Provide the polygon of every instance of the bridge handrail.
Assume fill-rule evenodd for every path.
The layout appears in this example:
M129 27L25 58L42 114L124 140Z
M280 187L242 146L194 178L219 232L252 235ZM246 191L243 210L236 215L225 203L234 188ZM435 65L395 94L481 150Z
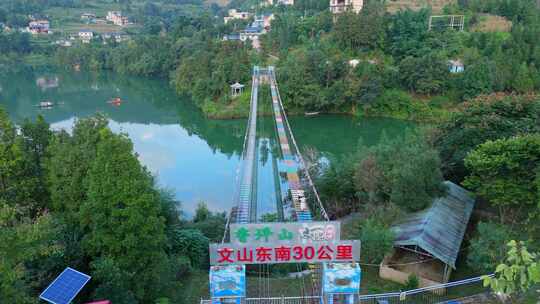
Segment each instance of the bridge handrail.
M317 201L321 210L321 212L326 221L330 220L328 215L323 205L317 190L316 189L311 176L308 171L301 153L296 142L295 138L289 123L288 118L283 106L275 74L275 69L272 65L269 69L269 72L271 76L271 79L274 83L278 97L279 104L287 125L291 139L299 156L300 162L305 172L309 183L315 195Z
M246 152L246 147L248 139L249 132L250 130L249 125L249 121L250 123L252 117L252 113L251 108L253 100L253 96L251 96L250 103L250 110L248 114L248 125L246 128L242 149L242 154L241 154L239 163L236 169L235 188L233 196L233 201L237 204L239 203L240 187L240 175L241 169L244 165L243 159L245 158ZM222 243L224 243L226 238L227 232L229 228L232 215L232 209L228 215L224 231L224 234L222 239ZM252 89L255 85L255 79L258 75L258 66L254 66L252 73Z
M396 292L376 294L366 295L359 295L360 300L364 299L368 299L390 297L403 296L412 295L424 292L447 288L456 286L465 285L482 281L484 277L493 277L495 274L487 274L489 275L475 277L462 280L456 281L424 287L401 292Z

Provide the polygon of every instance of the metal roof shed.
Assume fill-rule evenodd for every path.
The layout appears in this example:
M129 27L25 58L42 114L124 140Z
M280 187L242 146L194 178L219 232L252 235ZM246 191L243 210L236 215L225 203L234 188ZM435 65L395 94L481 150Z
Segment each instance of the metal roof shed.
M448 189L447 196L435 199L430 207L427 209L411 215L393 227L396 237L394 246L417 246L429 253L439 260L455 269L455 264L460 248L475 202L469 192L457 185L447 180L445 183Z

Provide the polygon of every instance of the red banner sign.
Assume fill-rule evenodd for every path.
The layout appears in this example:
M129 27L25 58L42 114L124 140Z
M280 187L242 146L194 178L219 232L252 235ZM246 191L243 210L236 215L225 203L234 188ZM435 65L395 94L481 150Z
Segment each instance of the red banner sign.
M338 241L334 242L316 242L305 244L284 243L264 244L258 244L253 246L232 244L210 244L210 261L211 265L246 264L265 264L288 263L319 262L337 262L358 261L360 253L360 241Z

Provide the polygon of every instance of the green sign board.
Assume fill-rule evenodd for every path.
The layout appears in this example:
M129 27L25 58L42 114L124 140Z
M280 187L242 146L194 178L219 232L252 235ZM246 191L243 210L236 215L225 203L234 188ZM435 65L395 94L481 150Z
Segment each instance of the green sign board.
M303 244L317 242L332 242L340 240L340 222L327 221L329 222L307 222L303 223L293 222L241 224L230 224L230 243L241 245L247 244L270 243L279 243L283 242Z

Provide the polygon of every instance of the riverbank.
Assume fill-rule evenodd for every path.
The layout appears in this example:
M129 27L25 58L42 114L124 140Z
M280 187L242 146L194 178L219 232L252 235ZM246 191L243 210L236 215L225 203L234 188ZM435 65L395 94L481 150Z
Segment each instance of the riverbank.
M412 100L405 104L386 106L374 105L352 107L352 110L321 110L316 112L323 115L328 114L334 114L349 115L358 117L375 118L388 118L411 121L421 123L434 123L448 120L457 108L456 103L434 104L428 101ZM207 100L199 107L207 118L219 120L248 118L250 98L249 92L244 94L228 103L220 103ZM259 115L272 115L270 104L264 102L259 104ZM287 109L288 115L304 115L308 111L297 109Z

